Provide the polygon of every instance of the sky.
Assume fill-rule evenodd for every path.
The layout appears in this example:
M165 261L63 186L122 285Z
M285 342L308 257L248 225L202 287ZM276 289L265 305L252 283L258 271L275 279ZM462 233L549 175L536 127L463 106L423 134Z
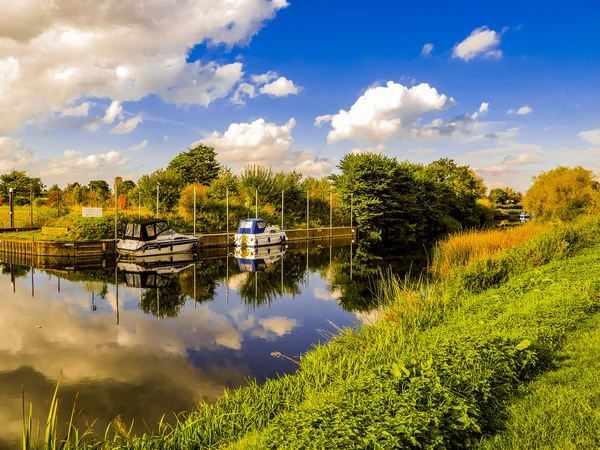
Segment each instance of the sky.
M420 164L446 157L471 166L491 188L509 186L525 192L533 176L561 165L581 165L600 174L600 58L597 48L600 41L600 6L587 2L571 2L558 8L547 2L430 2L425 6L415 2L339 0L24 0L0 3L0 174L16 169L41 177L47 185L121 177L134 180L167 164L174 156L199 142L216 147L219 162L238 172L250 163L321 177L335 171L340 158L351 152L374 152Z

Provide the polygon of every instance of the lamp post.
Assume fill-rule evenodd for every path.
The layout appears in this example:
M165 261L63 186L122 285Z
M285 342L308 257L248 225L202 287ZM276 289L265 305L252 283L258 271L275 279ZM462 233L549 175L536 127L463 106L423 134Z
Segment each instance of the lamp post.
M9 192L9 204L10 228L14 228L14 189L10 187Z
M161 185L158 181L157 183L157 187L156 200L156 218L160 217L159 216L159 189Z
M333 209L333 202L332 197L333 187L330 187L330 239L332 236L332 227Z

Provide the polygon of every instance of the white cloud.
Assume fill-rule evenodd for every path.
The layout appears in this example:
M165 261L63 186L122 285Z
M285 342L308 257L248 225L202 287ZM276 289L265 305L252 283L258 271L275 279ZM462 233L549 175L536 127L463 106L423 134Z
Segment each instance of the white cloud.
M592 144L596 145L600 145L600 129L596 129L594 130L582 131L577 135L586 141Z
M388 149L385 145L381 144L380 144L375 147L361 148L353 148L351 152L351 153L356 154L373 153L377 154L381 154L385 153L389 150Z
M127 149L127 151L135 152L145 148L148 146L149 141L147 140L148 139L144 140L138 144L132 146Z
M434 48L434 45L430 43L428 43L424 45L421 52L421 57L429 57L431 54Z
M320 127L325 123L332 121L332 119L336 116L333 114L327 114L329 115L324 115L316 117L315 120L315 125L316 127Z
M0 173L8 172L12 170L27 170L31 168L31 165L37 161L33 156L33 152L22 147L21 141L10 137L0 137Z
M510 144L504 147L491 148L487 149L469 152L459 156L457 160L463 161L476 160L482 160L499 157L504 157L512 155L527 154L535 154L539 155L543 153L543 149L539 145L531 144L510 143Z
M260 92L263 94L267 94L272 96L279 97L298 94L303 88L295 85L294 86L294 82L284 77L281 77L276 80L260 88Z
M135 130L138 124L142 122L142 118L140 116L136 116L124 122L121 122L116 126L112 129L110 131L111 134L127 134Z
M305 149L304 151L296 153L292 153L289 158L285 159L281 162L273 161L274 165L276 165L280 168L287 171L296 170L300 172L304 177L308 176L319 177L327 175L331 172L335 164L333 159L324 157L317 155L313 155L313 151L310 149Z
M411 133L419 116L427 112L440 110L455 103L453 99L441 94L434 88L425 83L420 84L409 89L401 84L390 81L385 86L371 87L356 101L349 111L340 110L338 114L317 117L315 122L316 126L331 120L332 129L329 133L327 139L330 144L345 139L357 139L382 140L397 134L402 131Z
M122 113L122 105L120 101L113 101L107 109L105 113L105 115L103 119L104 123L108 124L112 124L117 116Z
M246 98L256 98L256 91L254 86L250 84L246 83L240 83L230 101L235 104L245 104Z
M89 102L85 102L76 107L68 108L63 109L62 114L64 116L69 116L78 117L87 116L89 112L90 103Z
M154 93L169 103L206 105L229 94L243 74L241 63L221 65L215 62L186 62L188 52L194 45L205 42L230 46L247 44L268 19L273 18L279 10L290 5L284 0L213 0L146 0L141 8L138 2L80 2L75 6L71 0L54 0L49 8L47 0L29 0L25 2L0 2L0 92L0 133L9 133L26 122L42 120L55 112L60 112L82 98L105 98L122 101L137 101Z
M527 105L524 105L516 110L514 109L509 109L507 112L508 115L512 115L516 114L521 115L525 115L529 114L534 111L533 110L532 108Z
M260 75L253 75L251 78L254 83L258 85L261 85L266 84L278 78L278 76L277 72L272 71L268 71L267 73Z
M520 153L522 154L512 155L506 156L503 161L503 164L510 164L514 165L531 164L544 163L548 161L542 156L529 153Z
M295 118L290 119L286 124L279 126L273 123L268 123L262 118L250 123L234 123L222 134L216 131L207 137L196 143L190 144L194 146L201 143L214 147L220 160L225 163L238 162L248 163L253 162L267 162L278 159L288 151L292 144L292 130L296 124Z
M91 171L94 177L101 176L108 170L114 170L114 168L122 166L128 163L128 159L121 156L119 152L112 151L102 154L90 155L86 157L81 157L81 152L72 150L64 151L60 157L56 158L52 158L48 160L47 168L41 172L44 175L55 176L68 174L72 177L81 176L89 177Z
M473 119L477 119L477 118L486 114L489 108L489 104L490 103L482 102L478 111L472 114L471 116Z
M258 322L264 329L276 336L280 337L290 333L298 324L297 320L279 316L265 319L260 319Z
M524 106L518 109L517 114L520 115L527 115L534 111L533 110L533 109L527 105Z
M497 49L500 43L501 34L489 29L488 27L484 26L471 31L473 32L464 40L453 47L453 58L457 58L468 61L480 56L492 58L500 58L502 54L501 50Z

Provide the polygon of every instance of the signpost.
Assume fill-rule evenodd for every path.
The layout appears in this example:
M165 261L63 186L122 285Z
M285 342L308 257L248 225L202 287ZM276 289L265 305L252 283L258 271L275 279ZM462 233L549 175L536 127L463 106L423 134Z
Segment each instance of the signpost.
M103 215L103 209L101 208L84 207L83 209L82 207L82 217L100 217L100 219Z

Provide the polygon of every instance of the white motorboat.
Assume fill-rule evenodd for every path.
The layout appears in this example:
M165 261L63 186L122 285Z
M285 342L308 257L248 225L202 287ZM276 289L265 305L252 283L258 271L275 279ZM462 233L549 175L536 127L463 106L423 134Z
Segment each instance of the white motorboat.
M241 272L262 272L270 265L277 261L286 253L287 245L278 244L278 245L255 247L237 247L234 252L234 256L238 263L238 267Z
M268 224L265 220L259 219L240 220L237 232L234 236L234 241L237 246L252 247L269 246L284 243L287 239L286 233L278 227Z
M193 251L197 246L200 240L198 237L177 233L171 228L166 220L160 219L145 219L131 222L127 224L123 238L118 241L117 246L118 254L139 257L144 257L164 255L179 253L188 253Z

